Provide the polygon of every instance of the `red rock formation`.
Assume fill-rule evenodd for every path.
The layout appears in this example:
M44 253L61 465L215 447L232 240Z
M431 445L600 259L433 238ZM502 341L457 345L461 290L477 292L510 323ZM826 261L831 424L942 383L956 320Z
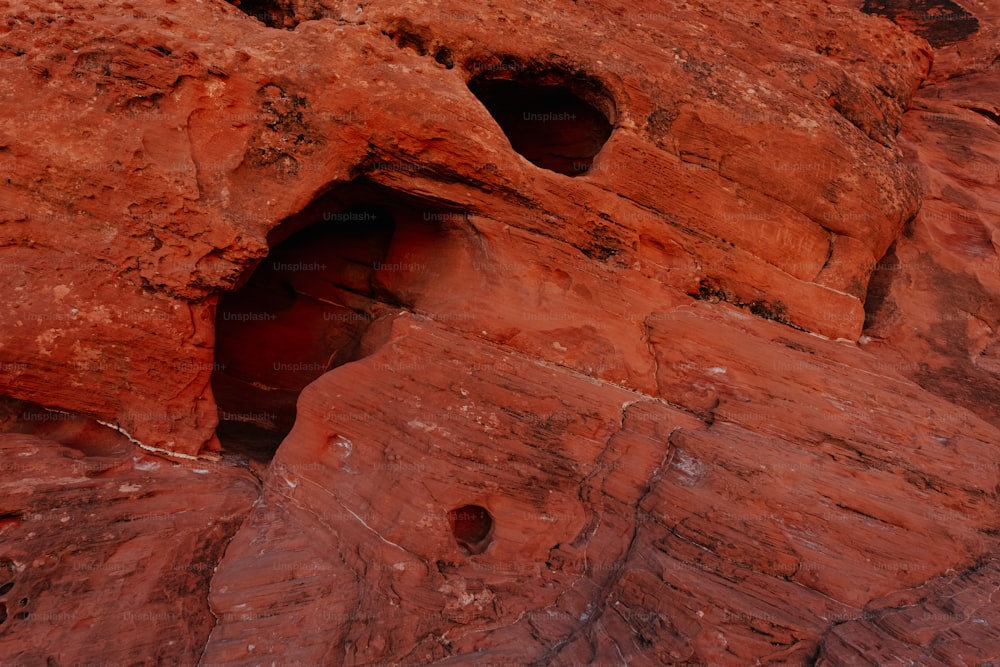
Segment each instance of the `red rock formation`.
M555 271L554 285L589 280L597 272L615 293L623 283L659 303L686 293L716 295L824 335L857 339L863 322L862 301L869 272L918 205L916 184L901 164L892 136L929 59L921 44L852 11L817 6L796 15L753 10L748 16L695 7L662 14L643 12L642 26L622 21L598 7L578 7L557 26L543 27L544 13L512 15L500 8L473 18L463 4L445 3L411 18L403 6L296 8L296 21L323 15L290 31L267 29L222 1L183 10L168 4L132 9L128 16L96 7L77 15L31 3L5 27L7 86L31 93L34 113L24 115L19 94L6 96L3 154L11 172L5 194L4 289L21 291L5 313L3 382L16 397L119 422L131 436L149 446L190 454L215 447L216 408L210 386L218 293L245 280L280 228L324 193L360 177L464 217L450 226L453 252L487 267L512 263L494 258L543 244L547 269L477 271L452 277L462 286L509 281L512 274ZM500 126L466 84L499 80L541 84L606 116L615 128L584 177L570 178L532 165L512 149ZM392 277L416 292L408 307L431 314L462 315L465 329L561 363L549 344L552 326L522 316L546 307L517 293L516 314L495 307L500 295L463 289L460 306L446 278ZM644 302L578 304L579 294L547 308L580 310L605 348L631 346L613 317L654 310ZM622 371L600 377L648 387L648 357L621 360ZM399 239L398 254L440 254L446 240L412 249ZM746 40L746 17L751 16L767 39ZM53 391L55 378L88 391Z
M8 403L0 535L0 654L19 663L266 664L854 664L858 661L990 659L998 650L975 600L945 616L934 611L956 590L980 596L997 543L998 328L996 229L998 8L889 3L798 1L788 6L620 5L554 0L537 6L298 1L110 6L88 0L71 8L27 0L0 27L5 92L0 98L0 217L0 385Z
M987 25L959 45L941 48L933 74L916 97L913 111L907 114L901 138L910 160L917 168L925 195L921 211L884 259L874 275L874 297L869 300L865 335L872 341L868 347L898 366L906 375L934 394L942 395L995 424L1000 423L1000 337L997 332L1000 325L1000 205L995 192L1000 179L1000 90L996 87L1000 48L997 43L1000 7L980 16Z
M136 451L124 437L111 430L67 414L48 412L26 404L7 404L0 422L0 470L0 653L4 663L16 665L145 664L177 664L196 661L216 620L205 599L216 565L259 492L257 481L247 470L227 461L182 465Z
M818 636L834 621L860 616L865 603L943 572L942 564L974 561L986 551L997 522L992 495L998 476L992 464L994 429L970 416L945 429L939 420L954 409L884 369L864 351L823 341L727 308L703 306L651 317L649 339L658 359L659 399L628 391L445 331L431 322L396 321L391 343L369 357L327 374L303 390L296 427L277 453L257 513L271 519L239 533L214 581L213 606L221 617L205 657L210 662L239 664L281 656L308 664L428 663L454 656L457 662L570 664L687 661L745 665L758 658L804 660L816 650ZM471 556L452 532L447 511L469 505L485 507L494 522L488 548ZM288 617L310 619L315 632L281 636ZM250 650L244 638L260 633L273 639ZM956 449L965 465L955 469Z
M913 102L914 109L905 115L900 139L909 160L917 168L924 194L922 209L875 269L867 309L864 349L926 390L995 425L1000 423L997 397L1000 390L1000 335L1000 273L996 187L1000 180L997 78L999 7L987 3L926 13L916 2L912 8L899 8L900 24L918 20L918 32L937 44L934 68ZM944 579L871 601L865 614L857 620L833 628L825 639L817 665L849 664L863 659L872 663L892 661L922 664L987 664L1000 658L990 603L995 584L994 563L990 560L957 576L952 569ZM933 510L943 519L959 520L961 511L944 506ZM961 409L940 417L941 427L956 430L951 422ZM976 31L956 40L956 31L975 25ZM984 466L997 470L992 460Z
M822 666L862 663L891 662L930 665L954 665L960 658L967 664L989 664L997 659L996 626L1000 621L993 598L997 590L997 566L993 558L975 569L946 577L919 589L903 591L873 607L860 618L834 627L824 641L822 649L815 664Z

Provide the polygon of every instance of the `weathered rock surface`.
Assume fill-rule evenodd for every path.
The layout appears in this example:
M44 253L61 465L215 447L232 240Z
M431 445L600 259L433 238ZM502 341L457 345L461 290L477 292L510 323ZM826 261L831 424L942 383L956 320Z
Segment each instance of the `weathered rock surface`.
M905 590L873 605L863 617L834 627L824 641L822 649L815 664L821 666L853 664L914 664L938 666L957 664L988 665L1000 658L998 627L1000 623L999 607L993 599L1000 586L1000 575L994 558L972 570L951 575L917 589Z
M648 323L662 400L618 388L407 317L394 322L390 342L370 356L326 374L302 392L296 425L274 459L261 505L230 547L214 582L212 603L221 620L208 645L206 661L230 664L284 657L310 664L427 664L434 661L535 664L662 664L673 660L746 665L759 658L803 661L815 652L821 632L835 621L862 616L866 602L921 583L959 563L971 564L993 549L996 528L994 446L997 430L969 414L941 424L955 409L886 369L864 351L823 341L727 307L699 306L655 315ZM493 523L489 546L479 553L466 553L451 535L447 513L470 504L489 510ZM284 637L279 629L290 618L309 619L309 632ZM245 640L260 633L273 639L263 642Z
M874 273L873 298L869 299L866 335L872 339L871 346L922 386L965 407L995 424L1000 423L1000 280L1000 200L996 194L1000 178L1000 89L996 86L1000 72L994 65L968 71L973 63L995 63L1000 55L995 21L970 40L944 51L939 68L914 100L914 110L907 114L901 138L910 160L917 168L926 194L920 213ZM951 52L961 48L968 59L958 63ZM1000 9L995 9L991 18L1000 19Z
M70 5L5 1L0 37L0 391L8 397L1 436L0 660L16 664L367 665L529 665L974 664L998 655L991 598L996 576L1000 372L998 238L1000 8L991 3L755 2L739 7L553 1L532 5L312 0Z
M269 29L222 1L183 7L165 2L122 11L96 4L75 10L39 3L19 4L4 27L4 89L0 150L9 181L4 184L3 289L18 296L4 308L1 379L12 396L117 422L129 435L149 446L190 454L216 448L217 413L211 386L217 295L248 277L257 260L286 233L344 210L331 204L311 221L296 216L316 197L361 178L418 200L417 216L429 210L456 213L454 249L478 265L446 265L459 286L487 286L520 278L535 290L601 272L613 293L622 285L646 293L713 294L826 336L857 339L864 321L862 302L870 271L917 208L920 193L893 139L903 113L930 61L922 43L857 12L804 1L801 12L774 12L761 5L735 13L697 5L642 12L641 22L622 19L638 9L558 2L523 13L492 5L472 14L464 3L349 5L295 4L295 31ZM510 146L540 139L508 137L466 84L486 77L552 86L602 112L615 128L584 174L572 177L534 166ZM550 350L552 322L525 318L546 308L535 294L519 294L517 318L492 308L500 300L490 292L485 311L461 301L447 279L389 272L382 277L416 291L409 308L443 316L459 308L467 330L559 362ZM606 309L644 307L591 295L579 307L599 338L629 347ZM547 266L509 270L493 259L524 245L542 245ZM641 387L648 375L647 358L603 378ZM442 270L441 247L396 241L397 254L424 253L438 257L422 274ZM558 107L539 115L539 123L574 123L578 113ZM23 96L32 98L32 113L24 113Z
M196 665L216 620L206 601L214 570L232 536L242 524L259 491L257 479L245 469L226 462L181 465L148 455L111 430L65 414L48 412L23 405L7 405L0 426L0 542L0 655L6 665L144 664ZM45 435L20 432L28 429Z
M899 139L910 163L917 169L924 195L921 211L874 270L867 308L864 349L877 355L881 363L994 425L1000 424L1000 300L1000 235L997 187L1000 183L1000 127L997 123L1000 5L982 2L959 7L938 3L928 11L918 3L896 8L900 25L919 23L917 32L938 45L932 70L905 117ZM925 664L990 664L1000 652L991 597L996 586L993 560L972 570L871 602L864 618L835 627L824 640L819 665L890 662Z

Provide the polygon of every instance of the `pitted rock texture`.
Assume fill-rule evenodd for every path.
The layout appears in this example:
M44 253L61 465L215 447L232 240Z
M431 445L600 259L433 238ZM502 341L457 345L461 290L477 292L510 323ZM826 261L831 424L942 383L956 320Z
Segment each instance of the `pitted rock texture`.
M165 1L125 11L92 2L76 9L39 3L11 5L3 30L5 86L0 155L5 169L2 252L4 291L17 296L5 306L0 380L15 397L112 421L147 446L191 455L216 449L218 412L211 386L219 295L246 281L281 229L329 191L364 179L465 219L443 228L467 263L445 267L444 248L394 243L397 255L434 255L423 275L383 276L415 290L409 310L450 316L459 305L440 302L470 289L455 326L559 363L561 354L538 350L532 339L551 339L555 322L525 317L561 305L536 292L550 283L562 292L600 272L609 284L653 295L658 304L709 295L825 336L858 339L869 272L916 210L920 192L893 138L930 59L925 43L855 10L804 1L799 12L777 12L760 3L734 12L703 5L640 8L553 2L522 13L491 5L471 13L465 3L351 5L312 3L259 6L293 10L295 30L275 30L220 0L183 8ZM614 125L591 164L565 123L584 122L585 112L533 105L519 111L544 129L510 138L473 90L514 84L540 86L581 100ZM578 294L571 300L600 338L626 348L640 344L636 334L610 333L619 307L641 316L655 309L642 300L620 303ZM517 314L478 304L477 289L520 279ZM620 360L624 368L595 376L647 388L649 357ZM494 257L524 252L523 246L545 247L545 266L505 269ZM533 158L588 163L572 176L533 163ZM561 133L569 144L536 156L534 143ZM442 277L425 286L429 271L451 272L453 285ZM30 93L33 111L24 113L22 96Z
M952 26L950 4L799 0L790 4L544 2L518 8L506 3L278 1L128 4L0 2L0 166L0 386L5 494L0 494L0 659L28 664L351 665L533 665L966 664L993 659L1000 645L992 628L1000 427L996 207L1000 6L970 1Z

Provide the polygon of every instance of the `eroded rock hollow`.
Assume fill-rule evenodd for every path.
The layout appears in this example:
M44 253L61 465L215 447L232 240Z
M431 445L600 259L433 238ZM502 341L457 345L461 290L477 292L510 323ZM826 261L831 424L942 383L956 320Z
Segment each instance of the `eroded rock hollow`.
M346 665L983 664L1000 659L994 604L1000 414L999 48L1000 6L978 4L799 0L784 4L540 2L529 5L311 0L117 3L0 2L0 395L0 661L16 664Z

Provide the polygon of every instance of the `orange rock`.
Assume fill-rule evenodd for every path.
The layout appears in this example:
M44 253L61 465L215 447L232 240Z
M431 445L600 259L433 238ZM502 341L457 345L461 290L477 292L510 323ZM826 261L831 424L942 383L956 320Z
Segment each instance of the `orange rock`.
M47 412L25 404L7 405L0 435L0 467L3 471L0 496L0 655L13 664L87 664L95 661L128 664L156 661L173 664L196 661L216 621L205 602L215 569L228 542L241 526L260 488L250 472L229 462L182 465L144 454L115 432L66 414ZM32 430L46 435L6 432L20 422L20 431Z
M4 313L2 381L12 396L117 422L144 445L192 455L217 449L213 346L226 327L215 319L219 292L245 283L262 256L299 228L345 212L349 201L317 198L339 187L369 188L366 206L388 196L404 203L411 217L450 214L398 228L388 266L427 266L385 279L408 310L458 317L462 329L565 363L549 340L552 325L530 317L570 307L594 326L602 356L621 346L626 357L598 362L616 370L601 375L639 387L649 370L630 358L636 327L624 335L604 313L624 305L638 321L676 290L696 295L702 289L828 337L858 338L863 319L860 305L870 269L918 205L915 184L903 164L892 134L930 58L919 42L852 11L829 8L815 16L749 11L769 39L746 40L746 15L707 9L642 12L642 21L610 21L603 11L578 8L558 26L541 27L542 15L471 17L464 4L446 3L416 17L388 4L341 16L341 7L248 4L248 12L292 31L266 29L229 5L133 11L127 17L95 7L72 17L30 2L6 29L8 87L31 92L32 113L24 113L19 94L6 97L4 115L16 121L2 139L10 176L5 193L3 290L18 295ZM476 294L472 287L519 278L528 286L549 284L530 276L551 270L565 294ZM539 93L501 111L492 101L506 85ZM441 310L462 284L461 313ZM622 285L646 296L623 305L617 297ZM572 44L573 59L549 57L555 44ZM607 279L608 298L586 285L597 274ZM497 313L500 298L519 304L517 313ZM567 160L572 177L545 168ZM86 392L53 390L62 383L89 388ZM541 145L559 134L564 148ZM461 257L473 268L447 265ZM880 25L880 42L866 39Z
M0 391L9 398L0 420L0 503L0 654L26 664L126 663L201 664L841 664L871 657L948 664L997 654L983 599L996 548L1000 375L997 178L996 8L947 4L798 1L784 6L606 5L558 0L532 5L282 2L54 6L25 0L2 24L0 118Z

